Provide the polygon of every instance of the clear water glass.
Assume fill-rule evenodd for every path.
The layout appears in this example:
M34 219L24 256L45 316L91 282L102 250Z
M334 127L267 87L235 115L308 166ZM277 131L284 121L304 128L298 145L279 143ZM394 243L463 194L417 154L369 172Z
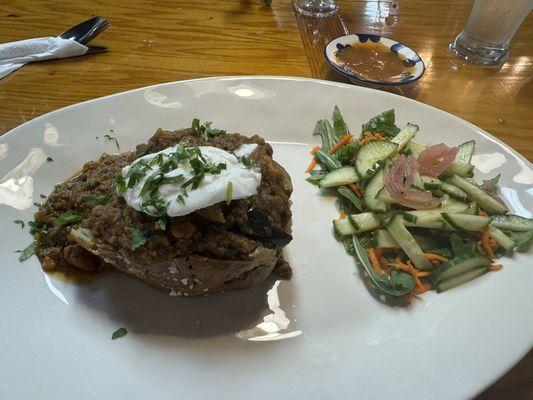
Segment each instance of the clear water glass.
M311 17L327 17L332 15L338 12L338 6L335 1L331 0L294 0L293 3L294 9L299 13L306 16Z
M519 27L532 8L533 0L475 0L468 20L464 30L450 43L450 49L453 55L477 65L492 65L499 64L507 58L509 43Z

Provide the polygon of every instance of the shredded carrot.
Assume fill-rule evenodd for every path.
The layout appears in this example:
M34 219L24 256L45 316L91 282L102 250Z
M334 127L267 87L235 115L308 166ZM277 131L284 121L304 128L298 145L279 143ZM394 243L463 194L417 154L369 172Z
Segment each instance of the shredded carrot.
M332 147L329 153L329 154L333 154L341 148L352 141L353 140L353 136L351 135L345 135L338 141L336 145Z
M347 185L358 197L362 198L364 193L363 191L358 185L351 183Z
M491 264L489 268L492 271L498 271L502 269L503 268L502 264L497 263L495 264Z
M316 160L314 157L306 169L305 172L308 173L312 170L313 170L316 165Z
M316 145L310 150L310 154L314 155L314 154L317 150L321 150L321 146Z
M418 271L416 272L418 277L425 277L430 275L431 273L431 271Z
M483 210L480 208L478 211L478 215L483 216L487 216L487 213Z
M422 294L430 290L431 289L431 285L427 282L422 282L421 285L414 288L414 293L418 295L421 294Z
M431 261L434 260L439 261L443 263L449 261L448 259L437 254L431 253L424 253L425 258Z
M480 240L476 242L476 246L478 253L482 254L480 253L482 253L481 246L481 240Z
M488 257L492 259L496 258L493 251L492 247L490 245L490 238L489 234L488 227L484 227L482 231L482 245Z
M376 133L374 136L376 140L381 141L385 140L384 139L380 133Z
M341 210L339 214L339 219L344 219L346 216L345 211L343 210Z
M383 255L384 248L376 247L376 252L381 268L388 274L386 275L390 275L390 271L389 264L387 260Z
M383 271L380 264L376 253L375 248L369 248L368 251L369 258L374 269L377 273L382 274L383 274Z

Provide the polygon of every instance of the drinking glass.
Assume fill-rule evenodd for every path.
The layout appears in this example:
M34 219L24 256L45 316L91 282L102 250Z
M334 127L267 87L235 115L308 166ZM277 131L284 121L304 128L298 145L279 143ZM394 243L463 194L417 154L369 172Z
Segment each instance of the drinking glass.
M327 17L332 15L338 12L338 6L334 0L294 0L293 5L296 11L306 16L311 17Z
M464 30L450 43L450 49L453 55L477 65L493 65L501 63L507 56L509 43L520 25L531 10L533 5L533 1L529 0L475 0L468 20Z

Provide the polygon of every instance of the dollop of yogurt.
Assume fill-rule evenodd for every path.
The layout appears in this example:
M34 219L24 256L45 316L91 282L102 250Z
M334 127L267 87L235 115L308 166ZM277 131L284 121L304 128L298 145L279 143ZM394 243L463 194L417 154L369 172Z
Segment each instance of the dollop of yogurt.
M166 209L166 215L173 217L186 215L196 210L204 208L223 201L243 199L257 194L261 181L261 173L255 168L244 165L240 157L247 157L257 148L257 144L244 144L233 153L211 146L197 146L206 162L212 165L225 164L225 169L221 169L219 174L205 173L198 186L194 189L189 185L185 189L181 186L195 175L193 168L187 159L180 162L176 168L162 174L161 164L152 161L161 154L163 158L178 150L179 145L167 148L161 151L138 158L131 164L122 169L122 175L126 180L137 163L141 162L150 165L144 176L136 181L132 187L127 187L121 194L129 206L139 211L146 212L146 203L156 196ZM142 188L150 177L161 174L166 178L172 178L182 175L182 179L175 183L160 184L155 193L141 195Z

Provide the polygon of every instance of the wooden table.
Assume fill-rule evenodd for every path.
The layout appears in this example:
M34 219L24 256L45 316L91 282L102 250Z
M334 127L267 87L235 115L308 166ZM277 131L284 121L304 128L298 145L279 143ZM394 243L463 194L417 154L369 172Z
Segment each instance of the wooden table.
M325 63L322 57L323 44L336 35L346 32L369 32L382 34L407 43L421 54L428 71L419 82L408 88L395 89L398 93L445 110L469 121L492 133L531 160L533 156L533 16L529 16L519 30L511 44L509 60L499 69L485 69L466 65L449 56L446 46L465 24L472 1L443 0L379 1L340 1L342 18L335 17L320 21L295 16L289 1L274 0L271 8L262 7L258 0L139 1L115 2L99 0L79 0L75 2L58 2L50 0L18 0L2 4L0 31L0 40L4 42L33 37L56 35L60 31L93 15L102 15L111 21L111 26L93 44L108 46L111 52L72 59L43 62L26 66L0 81L0 135L28 120L58 108L82 101L134 88L158 83L206 76L251 74L303 76L341 80ZM481 395L477 399L533 399L533 352L530 352L517 366Z

